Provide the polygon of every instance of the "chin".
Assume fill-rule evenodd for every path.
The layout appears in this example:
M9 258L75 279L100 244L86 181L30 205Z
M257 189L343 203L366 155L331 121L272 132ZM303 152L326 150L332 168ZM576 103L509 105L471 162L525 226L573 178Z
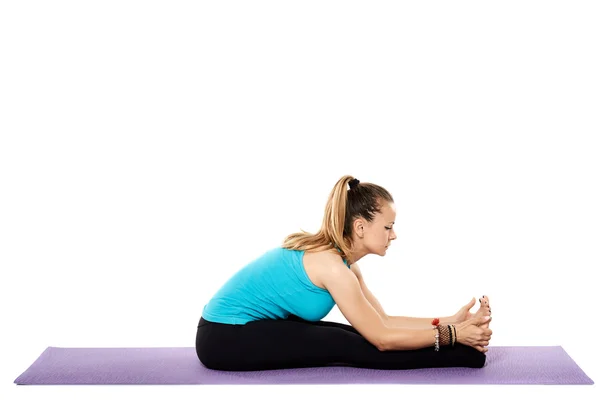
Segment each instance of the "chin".
M370 254L373 254L381 256L385 256L389 247L384 246L378 249L370 249L372 250L368 253Z

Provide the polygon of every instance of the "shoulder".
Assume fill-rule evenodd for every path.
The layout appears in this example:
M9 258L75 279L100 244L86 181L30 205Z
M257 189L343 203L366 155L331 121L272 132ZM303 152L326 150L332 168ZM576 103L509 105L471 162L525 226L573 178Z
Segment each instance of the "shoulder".
M331 250L327 250L316 253L321 261L325 264L332 266L340 266L344 267L346 271L349 271L348 267L340 255L336 250L332 249Z
M355 264L351 264L350 269L355 275L359 280L362 280L362 274L360 269L358 263L353 263Z
M336 277L342 275L352 275L352 271L347 267L338 253L334 250L325 250L323 251L316 251L306 252L304 256L304 265L306 270L310 276L315 278L318 282L322 283L326 282L327 278Z
M360 272L357 265L355 269L351 268L356 264L351 265L350 270L338 253L334 250L329 250L322 253L319 258L321 264L323 268L321 272L324 284L328 280L335 280L340 278L340 277L357 278L356 272Z

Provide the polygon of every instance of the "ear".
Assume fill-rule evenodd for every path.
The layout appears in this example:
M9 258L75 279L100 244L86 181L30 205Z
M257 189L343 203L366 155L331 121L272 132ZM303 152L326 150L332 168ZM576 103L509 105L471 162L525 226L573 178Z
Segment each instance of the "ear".
M358 238L363 238L364 236L365 223L363 219L359 218L358 218L354 220L353 226L353 230L355 234L356 234Z

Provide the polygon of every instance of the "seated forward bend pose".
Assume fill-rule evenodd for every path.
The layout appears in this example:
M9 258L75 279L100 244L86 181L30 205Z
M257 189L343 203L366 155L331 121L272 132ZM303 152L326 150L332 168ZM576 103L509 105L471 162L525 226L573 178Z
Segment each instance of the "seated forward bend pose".
M437 319L388 316L366 285L357 262L369 253L384 256L389 245L396 237L393 227L396 215L393 197L384 188L375 184L362 182L351 176L343 176L334 186L327 202L321 228L316 234L301 232L288 235L282 245L269 250L236 272L213 296L204 307L197 327L196 350L200 362L210 369L236 371L260 370L340 365L378 369L410 369L440 367L462 367L479 368L484 367L486 347L491 339L489 299L484 296L478 311L472 315L469 311L475 304L474 298L454 315ZM322 321L336 304L350 324ZM427 293L427 286L423 283L423 293Z

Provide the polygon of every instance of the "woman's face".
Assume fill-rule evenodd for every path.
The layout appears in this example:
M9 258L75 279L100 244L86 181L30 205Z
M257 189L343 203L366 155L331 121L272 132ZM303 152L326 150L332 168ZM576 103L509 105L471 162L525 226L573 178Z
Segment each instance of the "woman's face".
M387 249L391 242L393 240L397 238L394 229L394 224L396 217L395 204L386 202L382 205L381 212L377 214L372 222L366 222L363 232L363 244L369 253L380 255L382 256L386 254Z

